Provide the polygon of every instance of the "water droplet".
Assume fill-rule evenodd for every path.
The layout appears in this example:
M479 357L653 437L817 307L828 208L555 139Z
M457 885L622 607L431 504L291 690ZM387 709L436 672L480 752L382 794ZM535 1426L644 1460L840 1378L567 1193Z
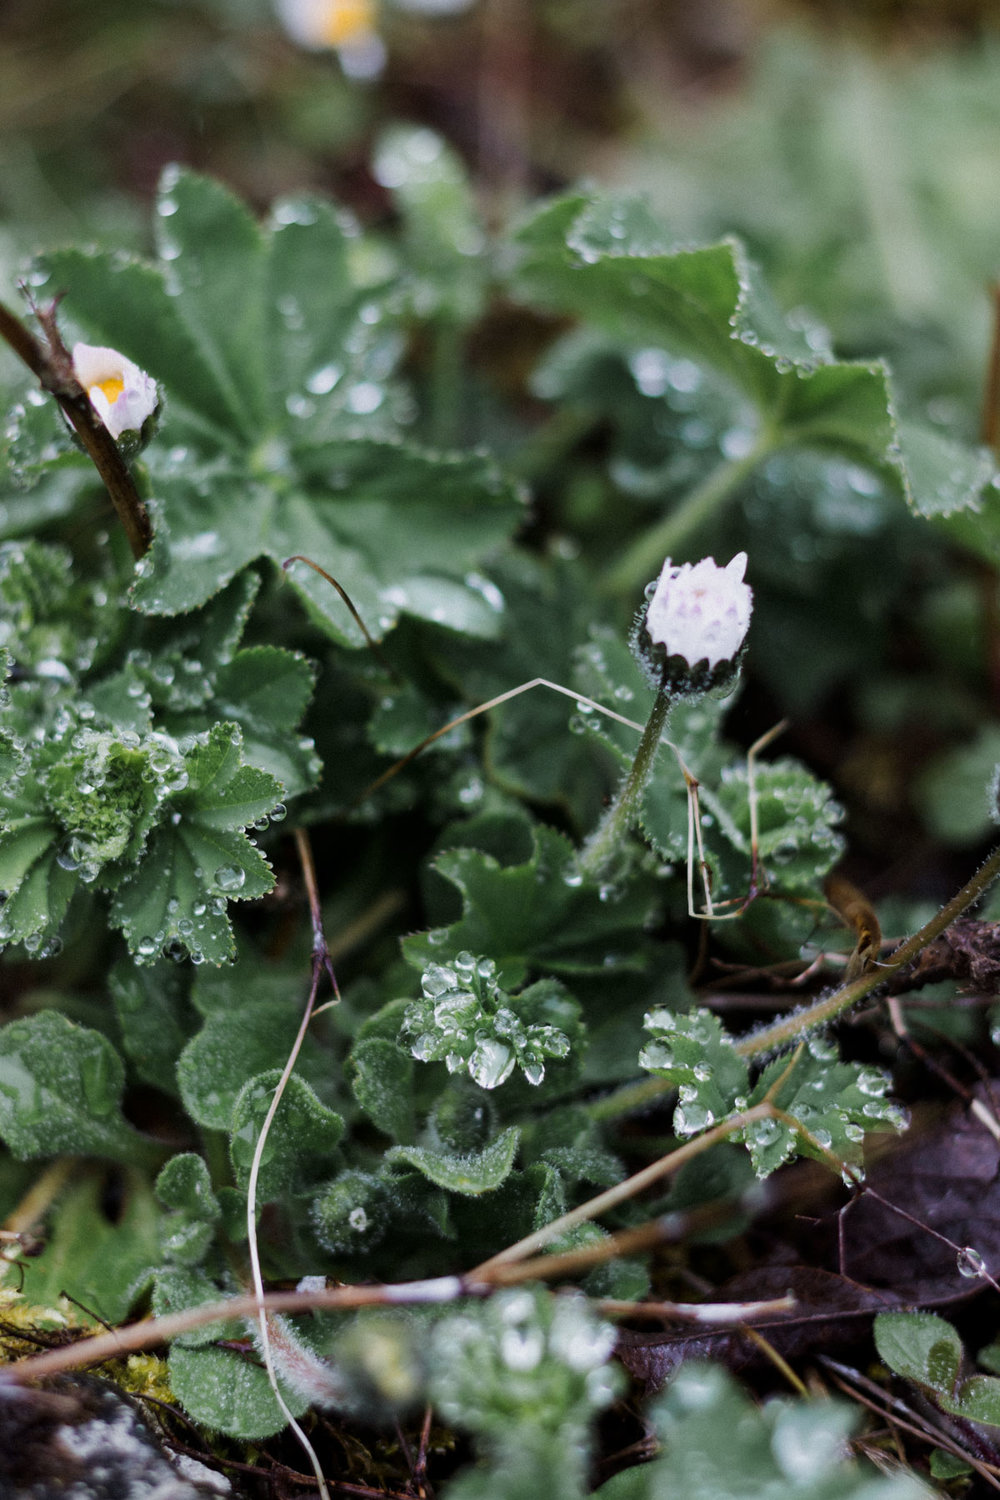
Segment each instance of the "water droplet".
M958 1253L956 1260L956 1267L960 1275L968 1279L977 1279L986 1277L988 1273L986 1264L981 1254L973 1247L965 1246Z
M240 867L228 866L221 866L215 871L214 882L219 889L228 892L238 891L245 884L246 876L245 870Z
M311 373L305 383L307 391L314 395L324 395L333 390L343 374L343 368L339 365L332 362Z

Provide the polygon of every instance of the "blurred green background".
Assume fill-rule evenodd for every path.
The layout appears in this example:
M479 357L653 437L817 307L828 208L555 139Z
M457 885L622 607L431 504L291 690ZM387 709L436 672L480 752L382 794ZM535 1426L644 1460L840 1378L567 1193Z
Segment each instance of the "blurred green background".
M363 15L385 58L371 77L353 77L352 49L308 48L293 40L271 0L153 0L139 9L123 0L9 0L0 10L0 273L8 289L25 254L45 243L83 239L144 247L147 203L164 163L180 161L217 175L261 207L289 188L316 187L332 192L370 223L389 213L389 196L371 172L373 144L389 119L428 124L455 145L474 176L488 222L499 223L537 194L586 177L647 192L682 241L735 231L747 240L786 308L802 303L832 326L842 354L887 354L910 393L926 390L942 419L973 435L990 322L987 288L997 270L1000 233L1000 6L981 0L875 0L790 6L743 0L369 0L346 7Z

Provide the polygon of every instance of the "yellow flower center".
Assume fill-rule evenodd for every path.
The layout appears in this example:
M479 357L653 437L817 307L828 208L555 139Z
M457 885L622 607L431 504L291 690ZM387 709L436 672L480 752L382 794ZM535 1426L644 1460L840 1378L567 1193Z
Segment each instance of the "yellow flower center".
M125 388L122 380L116 377L110 377L104 380L96 382L90 389L98 389L104 394L110 405L114 404Z
M327 45L335 48L347 45L368 35L374 30L375 6L372 0L328 0L320 24L320 39Z

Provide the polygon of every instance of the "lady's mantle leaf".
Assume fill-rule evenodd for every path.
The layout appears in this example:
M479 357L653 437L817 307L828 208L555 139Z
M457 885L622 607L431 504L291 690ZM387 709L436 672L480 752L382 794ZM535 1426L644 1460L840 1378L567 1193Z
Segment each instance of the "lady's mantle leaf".
M403 612L488 639L498 632L498 607L471 573L509 536L521 515L518 496L481 455L435 455L399 444L398 393L391 382L402 344L382 303L352 279L343 226L329 207L304 201L277 206L273 227L259 230L244 206L210 180L174 170L166 176L159 205L162 265L154 268L109 255L60 252L47 257L44 267L67 295L66 309L97 337L127 354L165 386L170 396L158 444L148 451L153 491L154 545L138 565L134 601L147 612L171 614L198 607L259 556L277 563L302 552L335 573L375 635L383 635ZM310 612L333 638L356 645L362 638L329 585L300 565L291 578Z
M951 444L932 448L909 433L901 448L886 368L880 363L836 362L816 330L800 331L772 306L737 240L694 249L673 247L664 228L639 201L599 200L572 193L543 207L525 224L518 237L522 258L518 274L523 291L538 301L576 314L644 347L656 344L712 370L752 403L775 445L832 449L895 478L913 507L926 515L941 509L938 483L944 463L950 464L949 511L975 504L990 476L990 467Z
M253 899L266 893L274 885L270 866L242 829L274 808L281 798L281 785L265 772L242 763L242 733L236 725L216 724L185 757L189 784L175 799L176 819L156 830L139 871L120 886L112 906L112 920L123 929L133 953L141 960L153 960L165 946L182 957L185 951L217 964L232 958L235 948L227 911L227 899Z
M119 1175L116 1217L111 1218L102 1202L107 1192L106 1172L90 1169L76 1175L60 1196L42 1255L23 1262L24 1290L34 1303L53 1307L64 1293L76 1299L87 1311L113 1325L123 1320L158 1263L161 1214L143 1174L132 1170Z
M129 1163L153 1161L161 1151L129 1126L120 1112L125 1070L115 1049L99 1032L74 1024L56 1011L44 1011L37 1015L10 1023L0 1031L0 1137L14 1156L20 1159L61 1154L91 1155Z
M650 903L636 882L624 894L604 889L580 876L573 847L564 836L541 824L533 829L534 852L528 863L502 868L495 859L472 849L458 849L439 855L434 868L461 891L464 910L461 919L450 927L405 938L403 948L407 961L422 969L459 949L494 958L503 985L515 988L522 983L530 967L566 975L642 965L643 957L638 941Z

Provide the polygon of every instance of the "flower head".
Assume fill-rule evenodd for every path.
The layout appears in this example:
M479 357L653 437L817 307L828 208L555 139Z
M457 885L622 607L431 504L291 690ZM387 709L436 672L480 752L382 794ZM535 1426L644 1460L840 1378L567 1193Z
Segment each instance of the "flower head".
M711 675L719 665L732 663L742 647L749 626L752 604L752 589L743 580L748 555L740 552L723 568L708 557L696 563L675 566L667 558L646 611L644 629L651 642L664 648L667 657L681 657L691 669L704 662Z
M156 381L123 355L110 348L76 343L72 351L74 373L86 392L93 407L115 440L127 433L139 434L147 420L155 414L160 399Z
M379 73L385 61L385 48L376 26L377 10L376 0L276 0L277 13L289 37L299 46L313 50L337 50L344 71L354 77L372 77Z

